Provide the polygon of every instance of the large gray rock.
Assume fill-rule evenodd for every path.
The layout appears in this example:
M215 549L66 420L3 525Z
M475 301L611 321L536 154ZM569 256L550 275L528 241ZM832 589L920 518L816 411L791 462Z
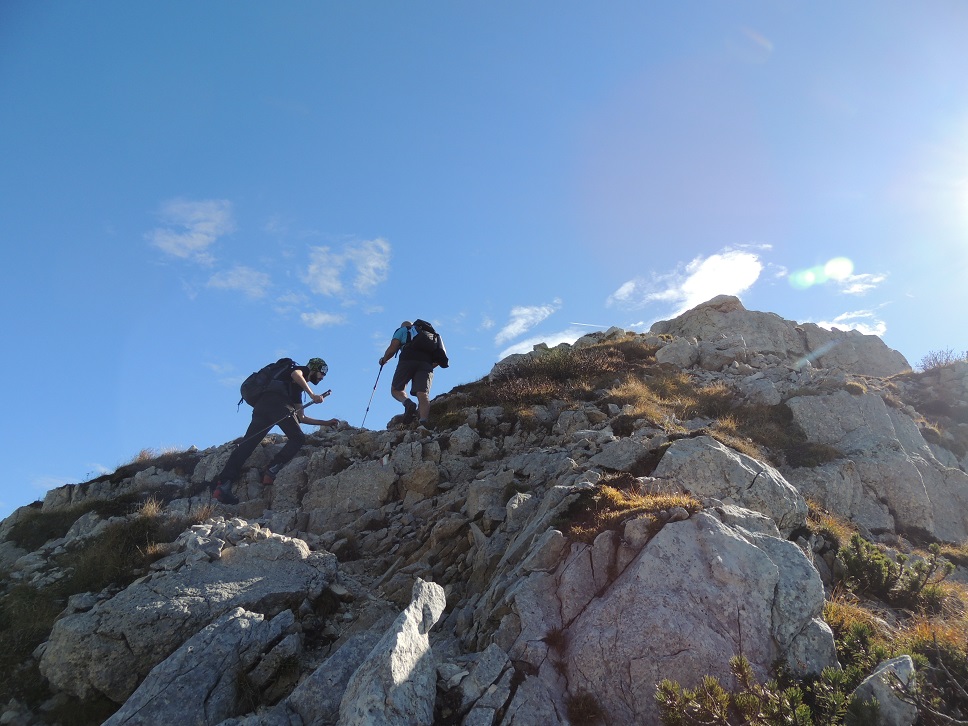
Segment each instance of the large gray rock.
M446 600L443 589L438 585L418 579L414 584L411 602L373 649L367 658L350 679L340 706L339 723L346 726L419 726L432 724L436 689L436 666L429 642L429 632L444 610Z
M872 674L862 682L852 694L856 700L864 702L874 699L878 704L877 726L911 726L918 720L918 710L916 706L899 698L895 690L896 686L907 687L916 676L913 661L908 654L880 663Z
M835 368L860 374L885 377L909 370L910 366L901 354L887 347L880 338L855 331L826 330L810 323L799 325L775 314L747 310L736 296L720 295L686 312L673 320L656 322L649 331L655 334L669 334L684 338L694 338L701 342L712 343L728 338L742 338L747 351L775 355L782 360L801 366L809 362L816 367ZM703 366L710 370L721 369L715 348L707 348L708 364ZM739 355L739 347L729 346Z
M182 539L186 551L169 556L181 565L175 570L160 570L137 581L118 594L86 611L67 615L56 622L40 662L41 671L54 687L85 699L99 692L119 704L125 701L151 669L166 658L203 627L225 613L238 608L270 614L297 607L307 598L318 597L336 575L336 558L328 552L310 552L304 541L275 535L255 527L246 528L250 538L233 546L217 537L225 532L209 527L204 537L194 531ZM208 557L221 551L218 559L209 563Z
M350 679L382 637L381 624L385 627L390 624L379 621L373 628L350 637L336 652L299 684L277 711L298 716L296 723L328 726L338 724L340 703Z
M118 711L105 722L104 726L159 724L180 724L204 726L214 724L235 715L240 695L239 686L261 662L277 643L284 642L286 634L296 637L292 632L294 621L291 611L287 611L268 621L260 614L234 608L203 629L187 641L170 656L152 669L148 676Z
M820 501L835 504L833 509L875 531L889 528L953 542L960 542L968 538L968 474L961 470L945 467L936 458L914 422L907 414L887 406L879 396L871 394L856 396L840 391L829 395L794 397L787 402L796 423L811 442L830 445L844 453L845 459L827 465L816 476L800 475ZM848 482L848 489L837 492L841 482Z
M807 507L803 497L777 470L744 454L734 451L708 436L676 440L664 454L653 474L656 479L671 481L700 498L713 498L760 512L772 518L782 533L788 534L805 523Z
M350 524L369 510L378 508L388 501L398 477L393 466L378 459L354 464L338 473L309 482L307 492L302 501L303 508L310 513L310 531L320 533Z
M728 659L743 653L762 679L776 660L783 660L798 673L815 673L836 663L832 632L820 620L823 601L823 583L802 552L790 542L727 526L710 514L700 513L685 521L666 525L606 590L587 605L568 626L570 640L564 657L570 691L593 693L611 723L659 723L654 694L656 683L667 677L693 688L706 673L729 680Z

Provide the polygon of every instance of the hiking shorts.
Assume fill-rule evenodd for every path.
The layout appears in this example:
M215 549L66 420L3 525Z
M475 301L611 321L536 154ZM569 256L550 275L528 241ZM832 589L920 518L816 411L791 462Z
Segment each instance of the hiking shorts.
M408 382L412 382L410 393L413 394L430 392L433 376L433 364L428 362L411 360L400 360L394 373L391 384L392 390L403 390Z

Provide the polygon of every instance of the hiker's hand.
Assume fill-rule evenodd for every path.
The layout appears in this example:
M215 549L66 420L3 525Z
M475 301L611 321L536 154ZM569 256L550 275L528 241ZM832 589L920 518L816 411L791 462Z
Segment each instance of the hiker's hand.
M310 397L314 403L320 403L324 400L323 396L316 393L312 393Z
M379 364L381 367L384 366L386 361L385 360L382 356L379 360Z

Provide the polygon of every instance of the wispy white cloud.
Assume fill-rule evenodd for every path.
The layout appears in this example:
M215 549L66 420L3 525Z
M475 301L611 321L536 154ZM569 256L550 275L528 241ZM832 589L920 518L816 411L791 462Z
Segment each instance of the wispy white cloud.
M817 321L816 325L826 329L855 330L865 334L883 336L887 329L886 323L878 317L874 311L868 310L860 310L841 314L831 321Z
M238 371L233 363L206 363L205 366L210 369L215 376L218 383L223 386L232 387L240 385L245 376Z
M347 252L347 257L356 269L356 275L353 281L354 288L361 293L368 293L387 279L391 254L391 248L388 242L382 238L363 242L350 248Z
M208 282L209 287L226 290L236 290L253 299L264 297L270 285L270 278L268 274L243 266L237 266L232 269L218 272L212 275Z
M312 328L317 329L322 327L342 324L346 322L346 318L342 315L318 311L313 312L303 312L300 317L303 323Z
M851 295L862 295L877 287L887 279L887 275L883 274L867 273L869 274L851 275L837 282L841 293Z
M328 296L343 295L349 287L361 294L369 294L374 288L387 279L391 256L391 246L385 239L377 239L351 243L336 251L327 246L310 248L310 262L307 274L302 278L313 292ZM344 282L344 272L349 272L351 279Z
M304 280L313 292L328 296L332 296L342 292L343 286L340 277L343 262L341 256L332 252L329 247L315 247L310 249L310 264Z
M150 244L175 257L187 259L203 264L211 264L214 258L209 251L210 246L221 236L232 232L235 228L232 213L232 203L226 200L213 200L193 201L181 199L175 199L164 203L160 211L162 225L148 232L146 236Z
M576 327L571 327L566 329L559 331L532 337L521 341L501 351L498 355L498 360L502 359L511 354L524 354L532 351L535 345L544 343L550 347L553 347L563 342L572 343L582 336L586 335L589 331Z
M537 306L516 306L511 309L509 322L495 335L495 343L500 345L526 332L561 308L562 301L556 297L551 303Z
M666 273L654 274L650 280L635 278L624 283L607 299L606 305L627 308L639 308L652 303L665 303L673 308L672 316L678 315L720 294L738 295L750 288L760 276L764 266L759 256L752 251L727 249L721 252L705 257L696 257L683 268Z

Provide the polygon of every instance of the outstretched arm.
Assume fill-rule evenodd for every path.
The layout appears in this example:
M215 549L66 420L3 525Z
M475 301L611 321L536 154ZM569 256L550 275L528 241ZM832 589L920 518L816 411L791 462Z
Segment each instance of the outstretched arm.
M382 366L393 357L400 348L401 344L397 338L393 338L382 357L380 358L379 363Z
M329 426L334 426L340 423L338 419L321 420L305 416L301 410L298 415L299 423L308 425Z

